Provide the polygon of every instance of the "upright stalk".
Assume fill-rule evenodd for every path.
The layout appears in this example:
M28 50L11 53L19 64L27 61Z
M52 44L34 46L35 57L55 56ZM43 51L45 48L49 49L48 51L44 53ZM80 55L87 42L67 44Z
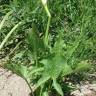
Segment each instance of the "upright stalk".
M51 15L48 8L47 4L47 0L42 0L42 3L45 9L46 13L48 17L47 27L46 30L45 34L44 41L45 46L48 46L48 34L50 23L51 19Z
M46 31L44 40L46 47L48 44L48 35L49 29L51 18L50 16L48 19Z

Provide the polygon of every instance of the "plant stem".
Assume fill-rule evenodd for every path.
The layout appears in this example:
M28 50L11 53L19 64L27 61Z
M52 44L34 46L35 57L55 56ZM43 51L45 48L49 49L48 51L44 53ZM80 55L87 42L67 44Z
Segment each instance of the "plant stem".
M48 19L48 21L46 31L45 36L44 40L45 39L44 41L46 46L48 45L48 33L50 24L51 18L50 16Z
M29 83L26 78L23 77L27 84L31 92L32 96L34 96L33 90L32 89Z
M47 3L46 5L45 3L44 7L47 14L48 18L47 26L45 34L44 41L45 46L48 46L48 33L51 20L51 15L48 9Z
M44 85L41 85L40 94L40 96L42 96L43 89Z

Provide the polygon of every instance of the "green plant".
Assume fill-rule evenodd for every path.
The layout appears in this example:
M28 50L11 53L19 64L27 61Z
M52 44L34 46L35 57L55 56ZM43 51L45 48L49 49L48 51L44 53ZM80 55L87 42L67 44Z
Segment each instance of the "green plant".
M89 35L91 30L95 33L95 23L94 19L95 17L92 11L96 10L94 8L93 10L95 0L92 2L88 0L83 0L85 1L79 0L64 0L58 1L58 0L53 4L54 0L47 2L47 0L38 1L38 2L30 0L13 0L11 3L11 10L13 10L12 19L13 24L15 25L10 32L6 35L5 34L5 38L3 41L0 45L0 49L3 48L4 44L7 43L9 38L11 38L11 34L18 28L18 30L17 29L18 34L20 34L19 32L23 31L27 33L27 37L24 42L26 45L28 49L21 54L27 53L27 56L31 57L31 59L33 59L31 66L26 64L15 64L13 61L13 64L10 60L10 63L5 65L5 68L7 68L11 70L23 78L24 78L32 92L33 95L40 96L49 96L49 92L53 89L57 91L59 95L64 96L64 91L62 87L61 82L63 82L63 78L71 74L77 73L83 70L84 71L89 68L90 68L90 64L88 61L88 56L84 56L86 51L91 50L93 49L93 45L90 49L90 43L88 47L86 46L86 42L91 42L92 45L95 41L93 42L92 38L94 38L94 33L92 33L93 35L92 37L88 37L88 33ZM48 22L44 13L45 13L46 11L48 18ZM19 28L18 27L18 22L17 24L18 21L20 26L21 24L23 28ZM42 3L44 8L44 12L40 5ZM34 87L32 90L31 86L32 82ZM94 21L94 28L92 28L92 27ZM51 10L49 11L48 6L49 6ZM1 28L4 23L1 23ZM5 20L4 18L2 22L6 21ZM39 35L43 33L43 36ZM47 23L47 28L46 25L46 21ZM45 32L40 32L40 31L44 31ZM56 6L56 8L52 7ZM24 22L23 24L20 22ZM39 10L40 12L36 11ZM91 39L92 41L89 40ZM95 51L95 46L94 49Z

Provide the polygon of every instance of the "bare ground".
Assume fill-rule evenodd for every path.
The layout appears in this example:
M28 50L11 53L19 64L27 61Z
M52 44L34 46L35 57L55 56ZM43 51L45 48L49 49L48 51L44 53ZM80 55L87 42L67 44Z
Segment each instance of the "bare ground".
M0 68L0 96L29 96L30 92L31 92L26 82L20 77L15 74L12 73L12 72L2 68ZM84 85L78 86L78 89L72 92L71 95L74 96L96 96L96 84L86 84L88 85Z
M71 93L72 95L73 96L96 96L96 84L87 84L89 85L85 85L79 86L78 90L76 90Z
M11 74L13 73L4 69L0 68L0 96L29 96L30 91L25 81L20 77L15 74Z

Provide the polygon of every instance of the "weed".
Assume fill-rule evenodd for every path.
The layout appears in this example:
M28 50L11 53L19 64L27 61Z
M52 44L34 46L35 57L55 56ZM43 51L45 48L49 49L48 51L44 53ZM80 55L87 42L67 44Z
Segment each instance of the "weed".
M23 41L26 48L23 47L25 46L20 46L23 48L18 50L20 52L21 49L21 53L18 53L20 58L25 58L22 56L28 57L30 62L30 64L21 64L15 63L10 60L8 64L5 65L5 68L12 70L14 72L23 78L24 78L27 83L33 94L33 95L40 96L49 96L50 91L54 89L56 90L59 95L64 96L64 88L68 88L62 86L61 83L62 81L65 85L66 82L63 82L63 78L65 78L71 74L74 74L82 71L86 71L86 69L89 69L91 65L88 61L89 57L93 56L93 51L96 56L96 47L94 47L96 42L95 36L96 32L96 24L95 17L96 19L95 13L96 9L95 6L96 2L95 0L89 1L91 0L83 0L85 1L79 0L55 0L57 1L52 0L46 1L48 0L37 0L39 1L31 0L12 0L14 1L10 1L9 8L12 12L11 14L7 13L2 21L0 25L0 30L4 30L5 26L3 26L6 19L6 18L12 21L12 26L15 25L13 28L11 26L11 31L5 35L5 40L4 38L0 45L0 49L4 48L4 45L8 42L9 38L11 38L12 33L16 34L16 36L20 35L20 31L25 36ZM35 88L31 89L31 84ZM17 28L17 33L14 32ZM88 56L89 53L92 56ZM48 22L47 19L47 15L48 17ZM21 26L19 29L19 25Z

